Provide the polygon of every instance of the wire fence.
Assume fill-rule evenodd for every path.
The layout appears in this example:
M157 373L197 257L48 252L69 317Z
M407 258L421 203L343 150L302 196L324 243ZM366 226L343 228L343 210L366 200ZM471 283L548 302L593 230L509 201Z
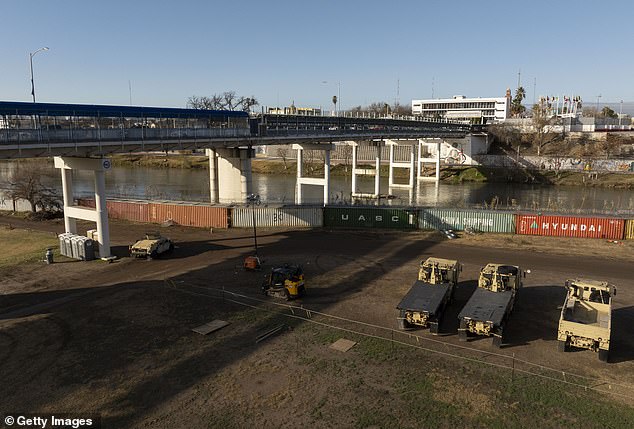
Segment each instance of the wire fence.
M165 280L166 286L187 294L217 299L266 312L358 336L389 342L394 345L412 348L420 351L464 362L469 362L508 371L512 382L516 374L539 378L589 391L613 395L631 401L634 396L634 385L590 376L583 375L516 357L514 352L510 354L477 349L466 345L455 344L435 338L419 335L413 332L401 331L392 328L312 310L306 307L263 300L223 289L201 286L183 282L178 285L170 280Z

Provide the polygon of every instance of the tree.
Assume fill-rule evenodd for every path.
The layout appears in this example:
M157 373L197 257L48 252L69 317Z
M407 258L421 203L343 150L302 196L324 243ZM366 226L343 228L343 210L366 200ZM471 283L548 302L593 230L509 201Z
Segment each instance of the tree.
M233 91L227 91L220 94L214 94L210 96L191 96L187 101L187 107L194 109L217 110L241 110L247 112L260 103L257 100L254 96L249 97L239 96Z
M345 144L346 145L341 145L336 148L338 148L345 167L345 171L348 172L348 169L351 164L352 156L353 149L351 145Z
M281 158L284 164L284 170L287 170L287 160L289 156L289 150L288 146L279 146L276 151L277 156Z
M493 124L488 126L488 132L493 136L495 140L514 150L519 154L520 148L522 143L520 130L517 128L512 126L505 123L501 123L497 124Z
M618 116L616 112L608 106L604 106L602 110L601 111L601 116L605 118L617 118Z
M532 109L532 124L535 131L535 137L534 142L537 147L537 155L540 156L543 148L548 144L553 142L558 139L559 134L554 131L554 127L559 124L559 120L555 117L548 115L546 106L543 101L542 103L535 104Z
M58 195L54 190L43 185L41 169L37 165L29 164L23 164L18 166L14 173L11 176L9 180L9 197L15 201L19 199L27 200L30 204L32 213L36 212L38 208L45 211L53 211L61 209L62 206Z
M511 103L511 112L513 116L519 116L524 113L526 109L522 102L525 98L525 89L520 85L516 90L515 96Z

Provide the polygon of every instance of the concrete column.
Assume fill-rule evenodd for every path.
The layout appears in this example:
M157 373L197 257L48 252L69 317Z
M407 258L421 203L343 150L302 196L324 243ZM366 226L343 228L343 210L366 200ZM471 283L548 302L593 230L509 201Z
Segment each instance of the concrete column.
M249 194L252 188L251 169L251 159L250 154L248 148L247 150L241 149L240 152L240 180L241 198L242 202L246 202Z
M107 212L105 186L105 174L103 170L94 170L95 180L95 192L96 220L99 243L99 254L101 258L106 258L111 256L109 226Z
M352 150L352 176L351 180L352 186L351 185L353 195L357 193L357 177L356 173L357 163L357 145L353 143Z
M416 148L414 144L413 143L410 147L410 170L409 185L413 190L414 184L414 174L415 166Z
M440 178L440 169L441 149L441 143L439 140L437 143L437 147L436 166L436 176L435 180L438 182Z
M324 163L324 206L328 204L329 202L329 180L330 158L330 150L325 150Z
M389 187L393 186L394 182L393 169L394 171L394 150L395 146L394 144L390 144L389 157L389 169L388 185Z
M302 204L302 183L301 179L303 176L303 149L299 148L297 150L297 159L296 192L296 204Z
M77 233L76 220L68 215L68 207L73 206L74 191L73 188L72 171L71 169L61 168L62 184L63 193L64 213L65 232L75 234Z
M374 192L377 197L377 199L380 194L380 172L381 156L382 142L378 142L377 145L377 150L375 162L375 169L376 173L375 178L375 192Z
M218 187L217 157L216 150L214 149L208 149L206 150L209 161L209 167L210 189L210 203L214 204L219 202Z

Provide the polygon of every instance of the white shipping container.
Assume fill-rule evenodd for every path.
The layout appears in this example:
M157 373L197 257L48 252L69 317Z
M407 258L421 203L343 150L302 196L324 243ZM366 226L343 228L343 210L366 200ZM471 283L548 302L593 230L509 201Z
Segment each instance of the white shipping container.
M323 207L302 207L290 206L288 207L256 207L253 209L250 207L239 207L231 209L231 226L245 228L253 226L253 214L252 210L255 210L255 221L257 227L323 227Z

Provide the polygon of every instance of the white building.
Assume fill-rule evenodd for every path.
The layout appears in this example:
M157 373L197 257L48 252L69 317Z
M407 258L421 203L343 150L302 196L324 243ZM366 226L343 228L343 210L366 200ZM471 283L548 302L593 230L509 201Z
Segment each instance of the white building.
M431 118L458 120L466 120L475 124L486 124L496 122L502 122L510 117L511 97L511 91L507 90L506 97L494 98L468 98L462 95L457 95L450 99L440 99L412 100L412 114L416 116L421 116Z

